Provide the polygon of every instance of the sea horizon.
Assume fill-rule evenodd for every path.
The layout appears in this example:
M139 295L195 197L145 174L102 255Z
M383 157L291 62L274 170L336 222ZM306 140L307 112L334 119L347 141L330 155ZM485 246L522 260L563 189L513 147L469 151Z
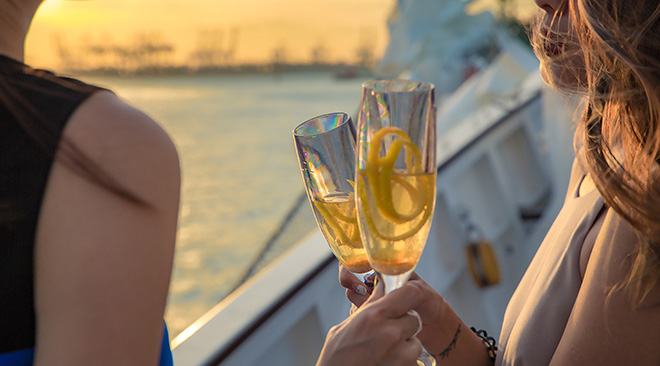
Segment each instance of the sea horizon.
M319 72L289 72L274 76L270 74L157 75L145 76L80 76L84 80L111 89L119 96L151 116L168 132L178 149L182 168L182 185L181 206L174 268L165 318L172 338L226 297L239 283L297 200L304 191L291 134L294 127L305 120L325 113L343 111L354 117L359 105L361 78L337 79L332 71ZM300 209L301 217L280 237L256 268L262 268L316 227L307 200Z

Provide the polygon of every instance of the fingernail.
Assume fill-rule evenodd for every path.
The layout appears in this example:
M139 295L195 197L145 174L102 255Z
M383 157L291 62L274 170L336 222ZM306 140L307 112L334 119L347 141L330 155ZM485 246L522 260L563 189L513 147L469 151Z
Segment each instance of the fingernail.
M367 294L367 290L365 286L361 285L355 285L353 289L354 289L354 291L363 296Z

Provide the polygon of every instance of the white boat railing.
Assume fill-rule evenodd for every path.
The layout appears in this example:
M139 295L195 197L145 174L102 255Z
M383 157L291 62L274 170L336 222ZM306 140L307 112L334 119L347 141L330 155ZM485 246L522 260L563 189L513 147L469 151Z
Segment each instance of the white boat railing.
M569 169L566 158L558 162L543 140L544 123L543 114L544 103L542 82L536 73L510 93L475 111L438 138L438 169L436 209L428 242L417 270L424 279L445 297L467 323L497 335L507 302L563 200L563 180L550 179L556 170ZM344 290L338 283L336 262L318 229L311 234L247 282L172 341L176 366L221 365L314 365L328 330L347 316L350 305L345 298ZM467 269L466 250L467 238L465 227L468 222L478 227L483 237L493 244L499 263L501 282L497 285L482 289L476 285Z

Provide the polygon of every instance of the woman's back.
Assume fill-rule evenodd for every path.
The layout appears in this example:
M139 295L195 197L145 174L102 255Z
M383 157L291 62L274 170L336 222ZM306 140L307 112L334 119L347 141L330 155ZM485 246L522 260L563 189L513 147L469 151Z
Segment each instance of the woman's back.
M23 200L8 191L8 199L30 202L27 213L3 206L2 226L9 227L12 214L25 215L26 224L18 230L23 236L21 244L7 231L1 243L3 251L21 249L1 260L13 263L1 267L12 273L13 291L22 298L21 303L34 303L34 308L3 312L2 317L16 317L13 327L25 333L12 348L36 347L35 364L64 365L88 364L137 365L157 364L163 339L163 315L171 271L179 198L179 174L178 159L172 142L152 119L124 103L112 93L87 86L78 94L79 83L61 79L36 87L23 76L2 80L3 96L18 92L17 101L3 99L2 104L14 111L2 117L2 127L11 126L24 135L21 144L16 140L2 142L19 160L8 155L2 157L2 173L18 169L22 177L8 177L15 190L26 190ZM41 93L30 98L23 93L33 88ZM34 72L21 66L26 75ZM57 83L68 84L62 90ZM51 147L40 151L43 144Z
M40 207L60 135L73 111L86 99L100 89L70 80L66 80L25 68L23 64L0 54L0 67L3 71L3 102L0 107L0 220L0 310L0 353L33 347L35 339L34 298L33 275L34 271L33 260L34 241ZM49 130L36 131L50 136L38 144L16 117L21 109L25 115L35 113L48 120ZM32 104L30 108L22 108L17 104L28 102Z

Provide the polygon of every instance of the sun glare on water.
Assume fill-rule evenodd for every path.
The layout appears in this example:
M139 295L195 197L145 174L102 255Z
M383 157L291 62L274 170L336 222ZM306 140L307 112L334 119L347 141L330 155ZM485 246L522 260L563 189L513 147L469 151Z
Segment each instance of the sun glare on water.
M61 0L45 0L40 6L38 12L40 16L49 17L55 14L57 14L62 2Z
M116 20L116 15L114 9L108 7L106 3L102 6L91 1L51 0L47 0L43 2L38 10L33 24L41 24L56 27L61 30L83 26L89 28L96 28L96 24L102 24Z

